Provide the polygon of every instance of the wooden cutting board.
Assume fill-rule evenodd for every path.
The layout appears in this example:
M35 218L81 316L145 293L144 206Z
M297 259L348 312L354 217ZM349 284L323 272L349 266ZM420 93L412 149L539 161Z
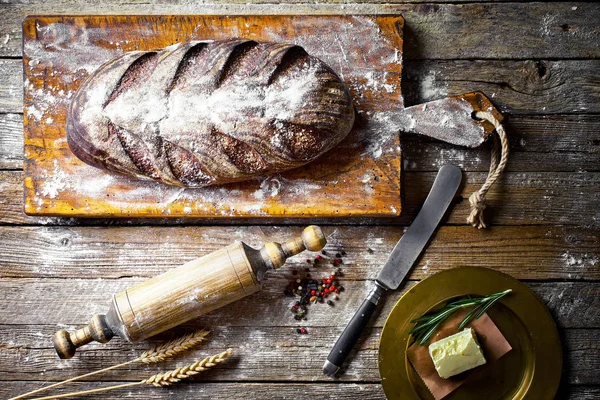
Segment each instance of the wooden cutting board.
M401 80L403 19L399 16L45 16L26 18L23 27L23 48L24 60L25 212L30 215L53 215L79 217L250 217L271 216L306 217L355 216L396 216L401 212L400 189L401 158L398 131L393 122L393 115L404 106L400 85ZM127 51L158 49L181 41L224 38L240 37L263 41L294 42L324 61L342 77L350 89L357 113L355 127L344 141L316 161L297 169L240 183L197 189L183 189L112 174L87 165L76 158L68 148L65 131L67 108L74 93L85 78L104 62Z

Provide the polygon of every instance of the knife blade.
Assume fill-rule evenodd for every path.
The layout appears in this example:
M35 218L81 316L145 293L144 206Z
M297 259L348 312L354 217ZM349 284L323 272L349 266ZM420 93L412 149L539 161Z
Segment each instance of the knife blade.
M323 367L324 374L331 376L335 375L354 346L362 331L373 314L383 293L388 290L396 290L407 277L414 263L425 247L446 211L458 189L462 180L462 173L458 167L451 165L445 165L440 169L432 187L422 207L414 221L395 246L374 283L374 287L348 324L338 339L327 358Z

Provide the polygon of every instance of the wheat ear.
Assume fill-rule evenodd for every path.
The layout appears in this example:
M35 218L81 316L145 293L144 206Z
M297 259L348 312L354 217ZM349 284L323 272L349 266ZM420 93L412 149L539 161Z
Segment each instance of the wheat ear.
M232 349L227 349L226 351L206 358L189 365L165 373L161 373L154 375L147 379L140 381L106 387L84 391L73 392L52 396L36 398L31 400L46 400L63 398L103 392L111 390L146 384L150 384L159 387L169 386L182 380L198 374L221 363L232 354Z
M157 346L150 350L144 352L137 360L146 363L156 363L164 360L164 359L173 357L178 354L182 353L196 346L204 341L209 332L205 330L201 330L182 336L181 338L175 339L161 345Z
M151 384L159 387L168 386L178 382L183 379L185 379L198 374L221 363L232 354L232 349L227 349L226 351L206 358L189 365L164 373L155 374L141 383Z
M125 366L136 362L151 363L156 363L177 355L195 346L204 341L209 332L206 330L199 330L162 344L156 346L151 349L144 352L138 358L119 364L68 379L39 389L34 390L8 400L17 400L54 388L61 386L68 383Z

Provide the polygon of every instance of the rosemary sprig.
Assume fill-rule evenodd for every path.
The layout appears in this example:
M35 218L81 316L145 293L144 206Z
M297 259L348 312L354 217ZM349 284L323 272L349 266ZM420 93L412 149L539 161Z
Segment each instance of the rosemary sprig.
M475 306L475 308L468 313L458 326L458 331L462 330L471 321L479 318L494 304L503 297L513 291L512 288L501 292L492 294L478 298L473 298L469 296L451 302L445 305L441 310L423 315L422 317L412 320L411 323L416 323L409 332L420 345L424 345L433 335L442 324L457 311L464 308Z

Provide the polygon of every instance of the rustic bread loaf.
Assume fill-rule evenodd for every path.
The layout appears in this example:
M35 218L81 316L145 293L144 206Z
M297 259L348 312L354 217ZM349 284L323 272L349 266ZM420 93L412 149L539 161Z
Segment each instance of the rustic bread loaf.
M67 135L69 147L78 158L91 165L120 173L180 186L204 186L244 180L258 175L282 171L303 165L317 158L341 141L349 133L354 121L354 113L348 90L339 77L322 61L309 55L300 47L288 44L264 43L241 39L180 43L158 51L128 53L103 65L84 82L75 95L68 112Z

